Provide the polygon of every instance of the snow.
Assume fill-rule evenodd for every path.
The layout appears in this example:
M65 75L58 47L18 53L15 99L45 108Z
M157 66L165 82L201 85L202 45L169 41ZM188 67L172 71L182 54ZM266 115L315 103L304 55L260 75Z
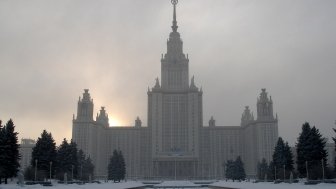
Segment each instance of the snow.
M124 189L138 187L144 186L141 182L129 181L130 182L125 182L115 183L111 182L107 183L96 184L98 183L86 184L82 185L74 184L66 184L68 185L63 184L53 183L53 185L52 187L48 187L37 184L38 185L26 185L23 187L25 189L48 189L46 188L55 189ZM13 184L3 185L5 184L0 185L0 189L22 189L22 188L16 184L12 183Z
M201 186L193 183L194 182L188 181L165 181L161 183L154 186L157 187L163 188L166 187L175 187L173 186L180 187L190 187L192 188L199 187Z
M216 186L229 188L236 189L336 189L336 184L329 184L323 183L315 185L306 185L305 186L303 182L290 184L286 183L275 184L271 183L262 183L242 182L219 181L210 185L212 186ZM27 189L48 189L46 188L55 189L124 189L144 186L141 181L127 181L129 182L113 183L113 182L97 184L96 183L80 185L76 184L67 184L69 185L54 183L52 187L46 187L39 185L26 185L22 188ZM190 186L192 187L196 185L193 182L187 181L165 181L160 184L155 186ZM7 185L1 184L0 189L21 189L21 187L14 183L11 183Z
M305 184L301 182L299 183L293 183L291 184L287 183L283 183L275 184L271 182L265 182L267 183L261 182L257 183L247 182L233 182L227 181L229 182L224 181L220 181L215 183L211 184L213 186L217 186L230 188L241 189L334 189L336 188L336 184L331 184L323 183L315 185L303 185Z

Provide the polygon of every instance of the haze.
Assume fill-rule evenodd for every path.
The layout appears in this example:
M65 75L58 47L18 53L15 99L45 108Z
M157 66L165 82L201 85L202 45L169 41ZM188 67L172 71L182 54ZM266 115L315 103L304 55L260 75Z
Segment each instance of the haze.
M36 139L45 128L52 133L58 144L64 138L71 139L72 115L76 112L78 97L82 95L83 89L88 88L94 101L96 113L103 105L107 109L112 125L132 126L137 115L147 126L147 88L153 86L156 77L160 77L160 62L161 54L166 52L166 41L171 30L172 8L170 1L147 0L141 1L133 0L113 1L109 0L87 1L82 0L36 1L21 1L1 0L0 6L0 119L5 122L12 117L20 137ZM184 52L189 54L190 64L190 76L194 75L196 84L203 87L204 125L208 125L209 118L213 115L217 125L239 125L244 106L249 105L256 114L256 101L261 89L266 87L274 102L274 110L279 115L279 134L293 146L305 120L317 126L325 137L335 136L332 130L336 116L336 74L336 21L336 1L330 0L283 0L273 1L251 0L247 1L233 0L180 0L177 9L178 30L184 43Z

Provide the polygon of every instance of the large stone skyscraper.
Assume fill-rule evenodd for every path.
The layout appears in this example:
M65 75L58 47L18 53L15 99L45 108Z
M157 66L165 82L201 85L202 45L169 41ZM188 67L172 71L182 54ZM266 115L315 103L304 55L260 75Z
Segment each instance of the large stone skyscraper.
M150 127L152 135L152 157L155 162L154 168L157 174L159 173L163 176L168 176L171 167L175 167L175 159L178 159L178 165L186 176L195 169L199 155L199 130L202 126L202 93L195 85L193 77L189 84L189 59L183 52L183 43L177 30L176 11L176 4L174 4L173 22L172 29L167 42L167 53L161 59L161 87L158 80L150 92L148 90L148 126Z
M245 164L247 175L252 176L256 175L257 163L263 158L270 160L278 136L277 119L273 115L273 104L272 100L263 88L257 103L257 116L256 120L247 106L243 113L240 126L216 126L214 118L210 119L208 126L203 126L202 90L197 87L194 81L194 77L189 78L189 57L183 53L183 43L177 30L176 11L177 0L173 0L173 18L172 29L167 42L167 52L161 58L161 81L157 78L154 87L148 90L148 126L142 126L139 117L135 121L134 126L116 127L108 127L108 116L103 106L95 120L93 118L93 102L88 91L84 91L83 98L78 101L77 115L73 120L73 139L86 154L90 155L94 162L96 176L106 176L108 160L114 149L120 149L124 154L126 161L127 177L140 178L176 178L180 179L191 178L224 178L223 162L241 156Z

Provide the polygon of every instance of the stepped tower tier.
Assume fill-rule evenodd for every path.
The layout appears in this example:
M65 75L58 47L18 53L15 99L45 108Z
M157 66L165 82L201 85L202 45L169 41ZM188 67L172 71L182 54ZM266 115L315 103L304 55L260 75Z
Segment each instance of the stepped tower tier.
M254 117L252 112L250 111L249 106L245 106L245 109L242 115L241 120L241 126L245 126L250 123L254 121Z
M106 112L105 107L101 107L101 109L99 113L98 115L97 113L96 122L99 123L101 125L103 125L105 127L109 127L109 121L108 114Z
M153 171L157 176L169 178L174 178L171 170L177 157L179 160L180 170L176 170L181 173L177 176L180 178L187 178L191 173L195 173L197 165L199 153L199 131L202 126L202 93L195 84L194 77L192 77L189 85L189 62L188 58L183 52L183 43L177 30L176 11L177 0L173 0L173 22L172 29L167 42L167 52L161 59L161 86L158 79L156 79L155 85L152 89L148 91L148 125L151 129L152 137L152 157L154 162L153 167Z
M257 120L261 121L263 120L267 121L268 120L274 120L273 109L273 102L271 96L268 99L268 95L265 88L263 88L257 101Z
M188 66L189 64L189 60L183 52L183 43L180 37L180 35L177 31L178 25L177 27L176 14L176 3L173 3L174 9L173 16L173 20L172 31L169 36L167 43L167 53L162 57L161 62L161 81L163 90L188 90L189 72Z
M77 111L77 116L76 120L79 121L93 121L93 110L94 106L93 101L91 98L89 91L89 89L84 89L84 91L82 99L79 96Z

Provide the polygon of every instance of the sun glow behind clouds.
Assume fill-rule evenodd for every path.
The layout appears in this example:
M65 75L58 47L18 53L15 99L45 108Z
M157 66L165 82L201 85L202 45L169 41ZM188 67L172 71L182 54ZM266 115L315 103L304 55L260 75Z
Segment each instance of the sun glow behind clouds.
M115 126L121 126L121 123L118 119L114 118L109 118L109 125L114 127Z

